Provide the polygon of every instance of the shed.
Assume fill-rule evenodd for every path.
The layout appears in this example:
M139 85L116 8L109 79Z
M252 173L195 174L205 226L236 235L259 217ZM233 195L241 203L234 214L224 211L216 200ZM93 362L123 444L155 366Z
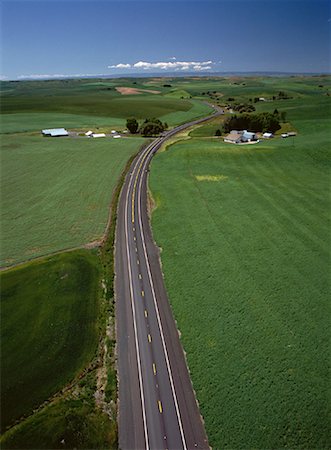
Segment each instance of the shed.
M106 134L104 133L93 133L92 132L91 137L96 138L106 137Z
M273 133L268 132L264 132L262 137L267 139L272 138L274 137Z
M42 130L42 134L45 136L58 137L64 136L68 136L68 132L66 129L62 128L57 128L59 129L48 129Z
M114 135L113 138L121 138L121 136L119 135Z
M91 131L86 132L85 135L87 136L91 136L93 133L93 131L89 130Z

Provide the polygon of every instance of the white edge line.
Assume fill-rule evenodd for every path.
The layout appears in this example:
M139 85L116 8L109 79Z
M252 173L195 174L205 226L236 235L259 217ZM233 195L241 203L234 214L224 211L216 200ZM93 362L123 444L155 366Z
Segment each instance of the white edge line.
M138 159L131 173L130 178L128 185L126 197L125 208L125 225L126 247L127 254L130 290L131 307L133 316L134 331L135 335L135 342L137 357L138 370L140 390L141 399L142 407L143 420L145 440L146 446L146 450L149 450L149 443L147 426L144 393L142 375L141 368L140 355L139 344L137 334L136 315L133 297L132 276L131 271L130 254L128 242L128 202L130 187L131 182L133 177L133 173L137 167L137 165L140 161L141 157L146 153L142 151L142 155ZM149 147L145 150L148 151Z
M150 284L152 289L153 299L157 317L163 347L168 371L169 379L171 386L177 417L184 449L187 450L187 447L183 429L181 417L178 405L178 402L175 390L169 359L165 341L163 333L163 330L160 318L159 311L156 300L156 296L150 270L150 265L146 249L145 241L142 223L141 218L141 204L138 200L138 211L140 231L146 262ZM139 200L141 199L141 191L142 181L143 175L141 175L139 185ZM147 157L142 167L146 167L146 162L148 159Z

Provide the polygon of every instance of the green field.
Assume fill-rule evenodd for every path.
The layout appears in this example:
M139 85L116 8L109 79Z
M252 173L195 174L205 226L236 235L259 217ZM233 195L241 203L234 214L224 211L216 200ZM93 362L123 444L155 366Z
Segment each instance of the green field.
M282 102L258 103L258 109L271 111L276 107L287 112L289 121L298 132L298 137L286 140L278 138L255 145L239 146L223 143L221 139L196 138L176 143L154 158L151 169L150 185L156 206L152 219L154 237L160 248L167 289L179 330L211 446L215 448L287 448L330 449L329 430L331 405L329 393L330 333L329 328L330 298L330 99L318 91L321 80L300 80L264 80L262 84L266 96L288 85L298 97ZM244 92L247 86L236 86Z
M127 87L145 90L152 89L147 80L117 79L90 82L90 80L67 80L8 82L1 82L1 109L2 133L29 131L38 131L43 128L56 126L70 128L91 128L99 126L117 127L124 128L127 117L136 117L139 121L149 117L157 117L166 122L171 126L200 117L212 112L211 108L201 102L193 101L184 98L176 91L171 95L166 95L171 91L164 88L162 84L155 89L160 94L153 94L145 92L134 95L121 95L115 87Z
M1 332L2 354L1 372L2 388L2 404L1 427L2 431L23 415L28 414L74 378L91 360L96 353L99 336L98 322L99 308L99 289L100 265L97 255L86 250L81 250L59 255L18 268L1 273Z
M140 138L115 140L107 139L93 140L82 138L75 139L65 138L56 139L18 134L2 136L1 165L1 181L2 203L1 214L2 264L7 265L64 249L82 245L100 238L105 230L112 193L128 159L137 152L144 141Z

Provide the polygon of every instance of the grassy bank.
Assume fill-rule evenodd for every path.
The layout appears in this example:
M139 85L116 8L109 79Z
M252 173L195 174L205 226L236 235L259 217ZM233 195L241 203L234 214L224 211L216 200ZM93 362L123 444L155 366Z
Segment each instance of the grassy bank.
M328 428L330 408L328 392L329 324L330 198L329 104L327 99L321 103L313 97L294 101L287 108L289 118L299 133L296 138L285 140L277 139L251 146L235 146L216 139L196 138L178 143L156 156L152 163L150 185L156 205L152 220L154 237L162 250L161 256L167 289L181 335L193 381L211 445L216 448L329 448Z

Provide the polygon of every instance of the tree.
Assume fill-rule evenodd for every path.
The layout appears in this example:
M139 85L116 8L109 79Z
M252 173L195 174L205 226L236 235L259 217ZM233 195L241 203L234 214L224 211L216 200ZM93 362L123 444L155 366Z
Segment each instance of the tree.
M280 115L281 120L282 122L286 122L286 117L287 113L284 111L282 111Z
M155 118L146 118L140 129L142 135L145 136L153 136L157 135L162 132L166 129L168 125L165 123L164 125L159 119Z
M129 131L133 134L137 133L139 126L139 125L137 121L135 118L129 118L128 120L127 118L126 126Z
M215 133L215 136L222 136L222 133L220 129L217 129Z

